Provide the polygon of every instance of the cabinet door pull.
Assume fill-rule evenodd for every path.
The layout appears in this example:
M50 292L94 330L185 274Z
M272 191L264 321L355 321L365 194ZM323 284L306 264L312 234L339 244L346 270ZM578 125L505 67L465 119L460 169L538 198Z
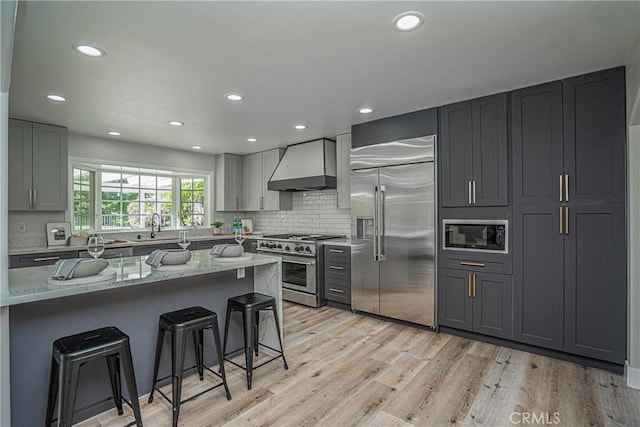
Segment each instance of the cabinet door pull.
M563 208L562 205L559 209L559 234L563 235Z
M264 197L260 197L259 202L259 207L262 211L264 208Z
M34 258L33 261L36 262L42 262L47 261L58 260L61 258L58 256L50 256L52 257Z
M345 252L343 250L333 249L329 249L329 252L336 253L341 253L341 254Z
M471 205L472 203L472 185L471 181L468 181L468 195L469 193L468 199L469 197L468 204Z
M329 288L330 291L333 292L342 294L346 292L343 290L333 288Z
M31 189L29 189L28 194L28 207L29 209L33 209L33 190Z
M336 270L344 270L344 268L343 267L335 266L329 266L329 269Z
M468 296L471 297L471 273L469 273L468 276Z
M565 174L565 201L568 202L569 202L569 185L568 176L569 175Z
M565 207L565 235L568 235L569 233L569 207Z
M33 192L33 208L31 209L36 209L37 205L37 190L34 189Z
M473 298L476 298L476 274L473 274Z
M339 205L339 191L336 191L336 208L337 208L341 207Z
M563 202L563 176L561 175L559 175L559 195L560 193L559 200L561 202Z
M466 266L481 267L485 267L486 265L485 263L473 262L464 261L460 261L459 265Z
M476 182L477 181L473 180L473 186L472 184L473 190L473 203L475 206L476 202Z

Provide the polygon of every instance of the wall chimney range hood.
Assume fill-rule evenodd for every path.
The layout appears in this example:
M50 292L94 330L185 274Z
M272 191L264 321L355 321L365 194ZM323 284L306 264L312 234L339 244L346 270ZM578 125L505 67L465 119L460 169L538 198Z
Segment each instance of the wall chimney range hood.
M268 190L277 191L296 191L330 189L335 189L337 184L336 175L336 142L325 138L311 141L289 145L271 177L268 183Z

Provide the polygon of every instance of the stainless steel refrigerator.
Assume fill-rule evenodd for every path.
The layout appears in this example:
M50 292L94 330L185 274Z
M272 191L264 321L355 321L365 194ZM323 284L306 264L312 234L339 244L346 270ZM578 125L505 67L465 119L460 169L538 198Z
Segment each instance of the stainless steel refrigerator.
M435 181L434 165L435 151L435 135L351 149L351 169L352 309L434 327L435 323L434 297L435 271Z

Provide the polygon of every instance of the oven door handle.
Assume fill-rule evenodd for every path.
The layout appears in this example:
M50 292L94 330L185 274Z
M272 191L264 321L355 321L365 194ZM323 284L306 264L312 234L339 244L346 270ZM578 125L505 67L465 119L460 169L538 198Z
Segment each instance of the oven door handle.
M288 260L283 259L282 261L284 264L284 262L293 264L297 264L302 265L311 266L315 265L315 262L311 261L309 262L297 261L286 259Z

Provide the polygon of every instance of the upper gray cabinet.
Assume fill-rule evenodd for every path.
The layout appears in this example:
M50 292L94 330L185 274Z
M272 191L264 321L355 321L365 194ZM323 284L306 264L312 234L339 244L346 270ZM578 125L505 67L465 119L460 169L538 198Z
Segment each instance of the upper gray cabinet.
M565 202L583 202L616 203L625 201L625 151L626 129L625 104L625 82L624 67L616 68L563 80L564 163L564 174L567 176Z
M449 105L440 108L440 141L439 148L441 155L441 207L482 206L505 206L509 204L508 189L507 118L507 93L503 93Z
M216 204L216 211L237 211L241 210L243 183L243 156L224 153L216 155L215 160L215 186L216 192L215 196Z
M336 176L337 180L336 201L336 208L350 208L350 161L351 139L351 133L344 134L336 136Z
M513 205L553 204L561 201L561 191L564 191L563 162L562 107L562 83L559 81L513 91L511 95L511 107L513 183Z
M19 120L9 119L9 183L8 206L9 210L35 210L62 211L67 209L68 185L68 137L67 128Z
M269 180L280 160L285 150L280 148L243 156L243 191L241 208L245 211L280 210L287 210L292 209L292 196L290 192L273 191L269 191L267 187Z

